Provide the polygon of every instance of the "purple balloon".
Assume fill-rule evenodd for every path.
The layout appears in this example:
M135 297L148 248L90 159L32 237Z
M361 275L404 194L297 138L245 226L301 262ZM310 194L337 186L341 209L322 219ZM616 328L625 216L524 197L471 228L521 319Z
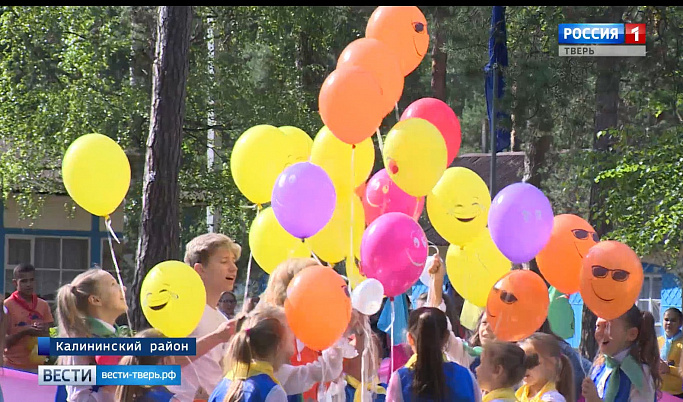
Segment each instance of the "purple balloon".
M493 241L502 254L514 263L519 264L532 260L545 246L549 240L552 232L554 216L550 202L541 190L528 183L515 183L506 187L497 194L493 200L488 214L488 227Z
M313 236L323 228L331 219L336 206L336 195L334 186L329 176L321 167L309 162L300 162L288 167L279 175L273 190L271 203L276 219L285 230L296 238L304 239Z

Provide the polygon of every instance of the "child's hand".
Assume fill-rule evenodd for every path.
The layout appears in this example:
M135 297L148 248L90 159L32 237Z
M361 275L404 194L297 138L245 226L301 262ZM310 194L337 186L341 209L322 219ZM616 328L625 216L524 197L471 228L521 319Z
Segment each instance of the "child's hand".
M445 267L443 263L443 262L438 254L436 254L433 259L428 271L430 275L434 276L436 278L441 279L445 277Z
M660 360L659 367L659 373L662 374L668 374L670 370L669 365L668 363L662 360Z
M220 324L218 328L215 331L222 343L229 341L235 333L237 320L234 319Z
M583 380L582 385L582 394L587 402L601 401L598 395L596 386L591 379L587 377Z

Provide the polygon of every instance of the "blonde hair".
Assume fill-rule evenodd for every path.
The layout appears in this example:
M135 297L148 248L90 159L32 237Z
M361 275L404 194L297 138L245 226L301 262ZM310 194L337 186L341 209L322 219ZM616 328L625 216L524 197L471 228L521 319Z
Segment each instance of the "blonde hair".
M116 387L116 401L123 402L133 402L143 395L150 387L137 385L130 385L126 386L122 385ZM118 365L130 366L135 365L162 365L166 356L160 355L154 356L126 356L122 357ZM158 329L150 328L152 329L147 329L135 335L135 338L166 338Z
M270 360L277 354L288 330L284 311L281 307L267 306L262 306L259 310L255 310L245 321L241 329L230 341L225 360L225 367L236 369L241 365L247 365L247 370L253 360ZM242 400L244 380L239 378L233 378L223 402L236 402Z
M88 316L89 296L100 294L99 284L102 279L110 275L107 271L97 268L91 268L75 277L72 282L63 286L58 290L57 299L57 308L56 312L58 323L58 332L60 337L91 337L91 334L86 323L86 317Z
M287 288L294 276L306 268L312 266L320 264L315 260L310 258L291 258L279 264L269 277L267 287L261 297L260 305L265 303L274 306L283 306L287 295Z
M208 233L196 237L187 244L184 258L184 262L191 267L198 263L205 265L207 264L210 257L217 250L223 247L228 248L234 255L236 261L241 257L241 247L229 237L223 234L215 233Z
M346 331L346 335L363 334L364 342L357 358L365 359L364 370L362 374L364 383L371 384L374 388L376 384L374 379L378 376L379 362L379 340L372 330L369 318L353 308L350 322ZM371 391L376 392L375 388Z

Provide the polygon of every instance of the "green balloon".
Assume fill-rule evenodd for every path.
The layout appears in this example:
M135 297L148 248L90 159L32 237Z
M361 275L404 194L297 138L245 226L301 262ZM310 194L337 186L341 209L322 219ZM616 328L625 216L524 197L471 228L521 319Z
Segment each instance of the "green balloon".
M564 339L568 339L573 337L575 333L575 327L574 312L570 304L567 296L558 291L554 287L550 287L549 294L550 302L548 310L548 319L552 331L558 336Z

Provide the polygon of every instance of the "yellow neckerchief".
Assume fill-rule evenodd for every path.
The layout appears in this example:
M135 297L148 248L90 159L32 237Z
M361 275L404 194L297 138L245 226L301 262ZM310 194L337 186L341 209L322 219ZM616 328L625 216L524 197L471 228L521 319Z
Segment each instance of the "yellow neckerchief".
M345 379L348 385L349 385L357 391L354 394L354 402L361 402L361 392L358 392L359 387L360 389L361 384L359 380L347 374L345 375ZM378 384L376 386L376 394L382 395L386 395L386 389ZM368 391L372 391L372 384L368 383L366 387ZM379 382L377 378L374 379L377 384Z
M277 379L274 374L274 370L272 364L264 361L254 361L249 364L239 363L231 370L226 374L225 378L232 380L244 380L262 374L268 375L276 384L281 386L280 382Z
M552 391L556 391L556 387L555 383L551 382L547 382L536 395L529 396L529 389L528 385L524 385L518 389L515 394L517 398L520 402L541 402L543 395L547 393Z
M417 360L417 355L415 352L409 359L407 363L406 363L404 367L408 368L412 370L413 370L416 364ZM442 354L443 358L443 361L446 362L448 361L447 356L444 354Z
M516 401L515 391L511 388L502 388L491 391L482 397L482 402L488 402L496 400Z

